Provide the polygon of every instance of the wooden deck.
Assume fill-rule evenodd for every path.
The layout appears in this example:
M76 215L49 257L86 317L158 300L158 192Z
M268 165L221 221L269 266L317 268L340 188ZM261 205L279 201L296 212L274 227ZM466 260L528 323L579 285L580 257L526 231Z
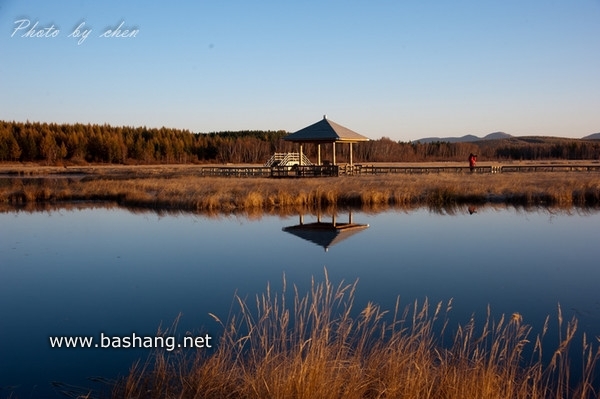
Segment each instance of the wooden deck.
M251 167L247 166L233 167L220 167L214 166L199 168L199 174L203 176L238 177L262 177L285 178L316 177L324 177L358 175L410 174L453 173L521 173L544 172L600 172L600 163L596 164L546 164L483 166L475 167L472 172L468 166L404 166L350 165L334 165L286 166L275 166L269 167L263 166Z

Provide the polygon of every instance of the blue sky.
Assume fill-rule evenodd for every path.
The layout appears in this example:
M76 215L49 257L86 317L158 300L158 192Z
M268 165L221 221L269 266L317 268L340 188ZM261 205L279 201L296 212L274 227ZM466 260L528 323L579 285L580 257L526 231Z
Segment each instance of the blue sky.
M103 124L179 128L197 132L251 129L296 131L321 119L322 115L371 138L389 137L402 142L432 136L485 135L499 130L515 135L543 135L579 138L600 131L600 0L406 1L234 1L78 0L50 2L46 0L0 0L0 120ZM135 37L100 37L108 30L115 31L137 30ZM36 22L36 32L56 32L56 37L27 37ZM83 42L71 34L83 23L80 30L92 29ZM17 30L23 20L30 26Z

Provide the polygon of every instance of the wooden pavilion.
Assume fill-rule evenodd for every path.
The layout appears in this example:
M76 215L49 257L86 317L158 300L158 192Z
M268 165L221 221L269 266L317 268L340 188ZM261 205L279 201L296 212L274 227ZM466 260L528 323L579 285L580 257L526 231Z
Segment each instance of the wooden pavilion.
M352 151L352 147L353 143L370 140L366 137L334 122L329 120L325 114L323 119L313 124L284 137L284 140L299 143L300 145L300 160L302 160L302 145L305 143L313 143L317 144L317 152L318 156L317 165L322 165L321 156L321 144L332 143L332 164L336 166L336 143L340 143L349 144L350 148L349 153L349 164L353 166Z

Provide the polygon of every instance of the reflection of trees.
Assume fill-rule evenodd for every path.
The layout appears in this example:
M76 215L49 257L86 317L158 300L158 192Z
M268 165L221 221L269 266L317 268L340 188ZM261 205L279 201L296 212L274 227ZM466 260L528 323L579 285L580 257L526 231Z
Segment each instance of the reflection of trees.
M534 213L539 214L549 215L549 217L562 215L569 216L575 215L584 216L590 216L600 212L600 208L596 207L554 206L528 206L517 204L495 203L487 203L485 204L451 204L443 206L431 206L427 207L429 212L440 215L456 216L457 215L474 215L480 213L492 212L513 211L516 213L525 215Z

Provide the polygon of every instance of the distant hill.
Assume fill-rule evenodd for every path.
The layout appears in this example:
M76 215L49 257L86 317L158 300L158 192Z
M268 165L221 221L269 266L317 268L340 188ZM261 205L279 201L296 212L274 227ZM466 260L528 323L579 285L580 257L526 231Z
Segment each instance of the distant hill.
M505 139L513 137L512 135L502 132L493 132L495 133L491 133L482 138L481 140L494 140Z
M584 137L581 139L590 140L600 140L600 133L596 133Z
M425 143L440 142L458 143L459 142L475 142L485 140L494 140L505 139L513 137L509 134L502 132L495 132L487 135L482 138L474 135L467 135L460 137L446 137L442 138L438 137L431 137L415 140L415 142Z

